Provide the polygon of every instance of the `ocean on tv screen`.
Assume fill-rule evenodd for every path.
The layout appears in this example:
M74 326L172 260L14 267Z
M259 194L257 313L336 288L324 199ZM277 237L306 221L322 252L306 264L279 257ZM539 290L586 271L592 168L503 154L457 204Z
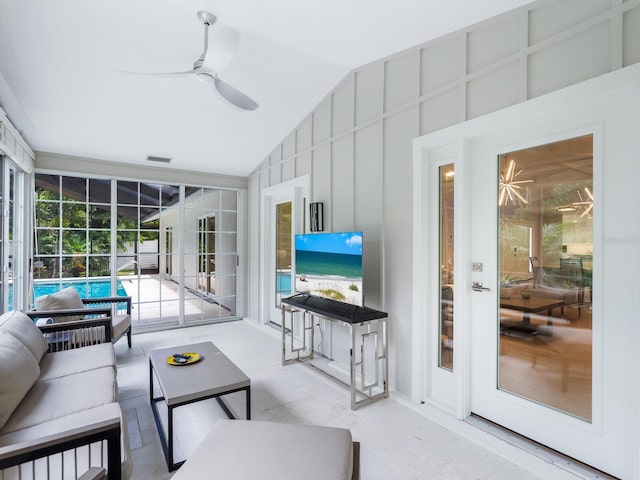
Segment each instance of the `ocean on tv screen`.
M295 253L296 291L313 295L321 296L356 305L363 305L362 286L363 282L362 265L362 232L339 232L338 233L304 234L296 235L295 244Z

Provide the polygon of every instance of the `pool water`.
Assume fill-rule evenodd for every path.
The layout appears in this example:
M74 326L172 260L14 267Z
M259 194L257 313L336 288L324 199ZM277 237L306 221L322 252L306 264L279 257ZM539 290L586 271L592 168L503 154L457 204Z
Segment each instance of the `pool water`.
M278 293L287 293L291 292L291 272L277 272L276 279L277 280L276 291Z
M77 289L81 298L90 298L107 297L111 296L111 281L107 279L105 280L92 280L84 282L38 283L34 284L34 299L41 296L57 292L69 286L72 286ZM116 296L128 296L121 282L117 279L117 287Z

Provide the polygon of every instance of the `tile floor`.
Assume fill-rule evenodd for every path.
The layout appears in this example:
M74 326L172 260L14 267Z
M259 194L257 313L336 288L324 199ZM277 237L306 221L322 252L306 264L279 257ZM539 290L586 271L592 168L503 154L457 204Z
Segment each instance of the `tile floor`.
M124 340L116 344L120 400L126 418L134 467L133 479L169 479L172 475L168 473L149 402L149 377L148 352L153 349L209 340L213 342L252 379L252 415L253 419L345 427L350 429L355 440L361 442L361 480L462 479L495 480L576 479L573 475L504 442L466 423L427 407L415 405L400 394L392 392L390 397L353 411L349 409L349 390L302 364L281 366L279 333L271 328L260 326L247 320L134 335L132 349L128 349ZM224 414L215 399L180 407L174 413L177 441L177 456L188 455L213 423ZM244 394L238 393L226 397L231 408L242 416L244 412Z

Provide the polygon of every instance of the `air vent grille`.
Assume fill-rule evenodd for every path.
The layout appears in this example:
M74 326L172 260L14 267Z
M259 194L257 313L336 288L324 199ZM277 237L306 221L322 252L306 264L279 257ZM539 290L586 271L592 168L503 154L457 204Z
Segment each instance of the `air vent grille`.
M162 157L154 156L148 156L147 159L149 161L164 163L169 163L171 160L171 158Z

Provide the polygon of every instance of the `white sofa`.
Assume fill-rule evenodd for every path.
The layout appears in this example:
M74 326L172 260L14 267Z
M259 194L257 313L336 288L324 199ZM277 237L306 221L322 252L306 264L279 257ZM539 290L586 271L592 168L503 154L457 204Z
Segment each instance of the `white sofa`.
M79 478L89 470L103 474L107 470L109 479L129 478L131 465L125 426L117 399L116 362L113 345L109 342L76 348L77 342L67 343L74 349L49 352L53 335L61 326L49 325L40 328L49 332L47 338L24 312L12 311L0 315L0 476L6 480L13 478L36 478L36 471L49 469L48 478L56 479ZM108 328L111 320L108 316L90 322L89 328ZM65 323L65 329L82 328L83 321ZM62 336L55 340L59 349ZM61 456L56 453L74 450Z

